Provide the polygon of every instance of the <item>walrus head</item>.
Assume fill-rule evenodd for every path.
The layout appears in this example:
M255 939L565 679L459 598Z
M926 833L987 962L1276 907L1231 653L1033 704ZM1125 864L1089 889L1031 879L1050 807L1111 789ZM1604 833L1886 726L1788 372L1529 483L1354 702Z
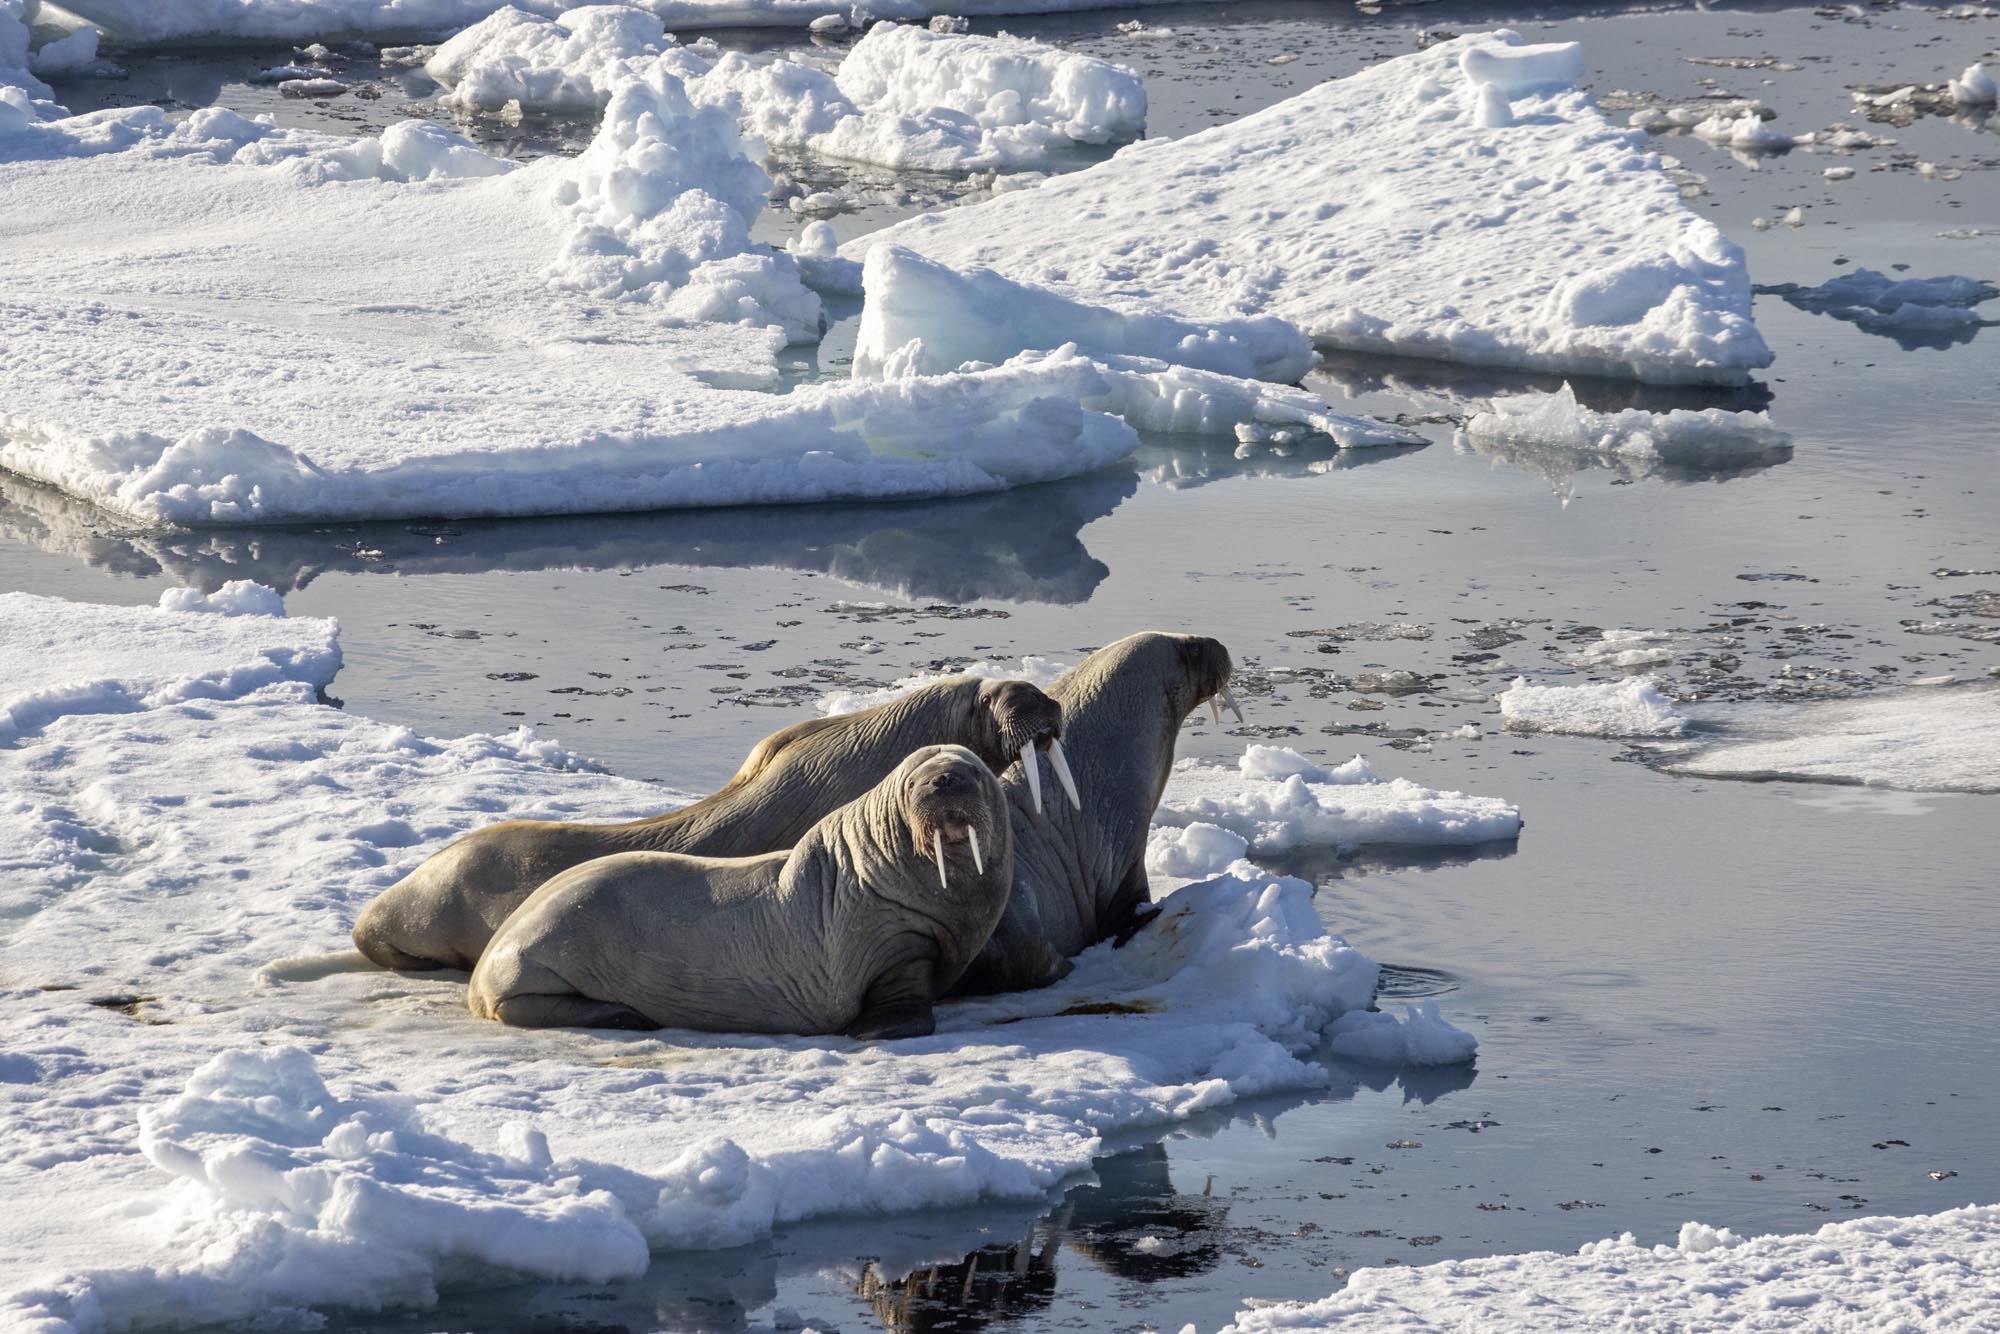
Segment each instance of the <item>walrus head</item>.
M978 695L978 709L983 719L981 753L996 772L1005 770L1017 757L1022 762L1036 812L1042 812L1040 773L1035 751L1046 751L1059 781L1073 805L1082 806L1075 781L1061 747L1062 711L1060 704L1037 687L1021 679L983 682Z
M916 851L935 863L940 891L950 890L953 867L981 879L1003 872L1011 854L1004 796L992 771L973 751L957 745L928 746L912 753L898 769L896 798Z

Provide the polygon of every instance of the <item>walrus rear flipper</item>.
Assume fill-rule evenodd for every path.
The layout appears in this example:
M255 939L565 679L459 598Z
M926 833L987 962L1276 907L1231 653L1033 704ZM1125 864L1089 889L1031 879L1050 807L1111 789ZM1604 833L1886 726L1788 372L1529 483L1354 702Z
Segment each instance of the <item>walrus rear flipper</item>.
M872 982L863 998L861 1014L848 1026L847 1034L863 1042L927 1036L935 1031L933 1000L935 993L935 966L930 959L914 959L890 968Z
M493 1017L510 1026L531 1027L570 1027L612 1029L653 1030L660 1026L636 1010L614 1002L598 1001L575 995L548 995L530 994L505 998L492 1005Z

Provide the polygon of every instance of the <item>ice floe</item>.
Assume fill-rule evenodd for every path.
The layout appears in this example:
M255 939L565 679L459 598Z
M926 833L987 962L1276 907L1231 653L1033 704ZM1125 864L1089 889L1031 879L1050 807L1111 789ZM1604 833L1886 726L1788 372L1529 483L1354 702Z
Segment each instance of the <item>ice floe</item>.
M1777 779L1868 785L1914 791L2000 792L2000 687L1975 683L1918 687L1846 700L1787 705L1744 704L1701 710L1696 716L1702 726L1686 743L1652 750L1656 763L1672 772L1720 778Z
M1958 77L1947 82L1948 91L1957 103L1964 106L1993 106L2000 101L2000 80L1980 62L1973 62Z
M1145 92L1140 77L1125 67L1025 39L947 34L886 22L875 24L831 72L806 55L765 58L678 46L653 14L620 5L591 5L546 18L509 7L456 35L430 55L425 70L448 87L441 102L460 109L571 113L605 105L619 83L661 68L677 76L696 103L728 110L769 149L911 170L965 173L1020 170L1047 166L1052 154L1077 144L1099 144L1136 137L1145 129Z
M1382 1066L1439 1066L1459 1064L1470 1059L1477 1051L1477 1039L1443 1019L1436 1000L1424 1000L1405 1006L1403 1018L1378 1010L1354 1011L1337 1018L1330 1029L1329 1051L1336 1056Z
M900 1043L512 1030L470 1017L459 981L381 973L348 951L357 909L444 840L501 817L624 819L685 800L669 790L600 773L531 731L439 741L322 705L316 696L338 660L331 622L259 615L271 596L239 586L154 609L87 607L17 594L0 600L0 656L16 727L0 748L0 801L12 833L0 863L0 937L9 965L0 1023L0 1193L42 1204L0 1217L0 1317L49 1331L237 1319L307 1319L300 1306L423 1305L440 1284L518 1275L602 1282L643 1268L648 1248L732 1246L804 1218L1034 1198L1088 1166L1106 1134L1160 1125L1234 1099L1319 1084L1326 1072L1307 1057L1338 1018L1370 1004L1378 969L1322 927L1308 885L1242 865L1164 898L1159 919L1123 948L1087 950L1070 976L1047 990L942 1006L938 1036Z
M1750 319L1751 290L1740 249L1687 209L1659 161L1631 131L1610 125L1572 81L1582 63L1575 46L1527 46L1513 33L1467 35L1321 85L1257 114L1182 139L1137 142L1100 165L982 203L912 219L844 246L850 260L881 244L903 245L960 270L979 266L1095 304L1201 322L1275 314L1324 345L1494 365L1603 374L1666 382L1741 382L1771 357ZM1506 101L1508 124L1488 126L1496 100Z
M1624 457L1674 468L1713 468L1789 455L1791 436L1773 426L1768 413L1678 409L1662 413L1633 409L1602 413L1581 406L1569 384L1555 392L1494 398L1488 408L1472 416L1463 430L1475 447L1509 446L1587 455Z
M1573 665L1589 668L1613 667L1627 670L1671 663L1676 655L1673 635L1664 632L1645 630L1605 630L1596 642L1580 646L1568 659Z
M1653 677L1633 677L1619 682L1545 686L1529 684L1524 678L1516 678L1511 687L1497 696L1505 726L1518 731L1606 737L1654 737L1682 735L1688 720L1661 691Z
M1672 1245L1640 1245L1631 1233L1585 1245L1573 1254L1543 1251L1404 1267L1363 1268L1354 1272L1340 1292L1311 1303L1267 1303L1239 1312L1224 1334L1275 1334L1279 1331L1388 1328L1415 1333L1473 1330L1496 1334L1547 1330L1554 1312L1569 1327L1612 1326L1639 1334L1730 1334L1744 1330L1900 1329L1918 1333L1973 1329L1989 1322L1992 1286L2000 1270L2000 1205L1974 1205L1930 1215L1861 1218L1827 1225L1813 1233L1749 1238L1689 1221Z

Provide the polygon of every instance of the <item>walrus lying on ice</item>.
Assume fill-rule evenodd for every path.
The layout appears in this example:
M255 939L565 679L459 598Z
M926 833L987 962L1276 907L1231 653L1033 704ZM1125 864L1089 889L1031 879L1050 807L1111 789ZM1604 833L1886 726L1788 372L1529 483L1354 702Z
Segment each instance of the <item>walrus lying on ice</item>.
M909 754L921 746L955 744L968 749L997 774L1032 746L1046 746L1058 776L1075 799L1061 747L1062 715L1055 701L1028 682L960 678L935 683L863 712L795 724L759 742L729 783L701 802L649 819L617 825L509 820L466 835L433 856L367 906L352 932L358 950L380 966L406 969L471 968L508 915L551 876L592 859L627 852L672 852L711 857L748 856L790 848L824 816L870 790ZM1034 804L1040 806L1039 771L1028 779Z
M821 819L790 851L738 859L634 851L601 858L561 873L536 890L496 934L473 972L467 1002L473 1013L514 1025L697 1029L713 1031L818 1034L844 1032L863 1039L919 1036L933 1031L932 1007L980 950L1005 908L1013 875L1008 804L990 768L963 746L931 746L915 751L874 789Z
M1068 970L1067 958L1101 940L1128 936L1148 919L1151 899L1144 861L1149 827L1171 773L1177 735L1187 715L1206 701L1219 720L1218 700L1242 718L1227 687L1233 668L1228 650L1213 638L1142 631L1095 652L1049 687L1048 693L1062 708L1064 736L1077 781L1092 794L1088 806L1052 803L1044 819L1026 819L1022 790L1034 775L1010 769L1003 777L1013 819L1014 876L1008 908L993 936L963 979L959 990L978 992L1027 989L1050 983Z

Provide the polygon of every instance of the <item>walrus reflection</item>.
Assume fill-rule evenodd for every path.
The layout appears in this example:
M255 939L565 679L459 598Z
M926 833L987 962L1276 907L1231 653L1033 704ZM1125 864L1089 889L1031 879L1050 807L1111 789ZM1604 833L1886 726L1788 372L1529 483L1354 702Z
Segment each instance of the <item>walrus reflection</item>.
M870 1302L887 1330L917 1334L946 1330L969 1331L1028 1315L1053 1305L1059 1281L1058 1258L1064 1248L1116 1279L1145 1283L1190 1278L1219 1265L1227 1232L1227 1201L1204 1193L1182 1193L1173 1188L1165 1146L1158 1143L1096 1160L1097 1184L1072 1188L1058 1207L1030 1224L1020 1239L981 1247L958 1261L929 1265L892 1279L870 1262L863 1270L855 1291Z

